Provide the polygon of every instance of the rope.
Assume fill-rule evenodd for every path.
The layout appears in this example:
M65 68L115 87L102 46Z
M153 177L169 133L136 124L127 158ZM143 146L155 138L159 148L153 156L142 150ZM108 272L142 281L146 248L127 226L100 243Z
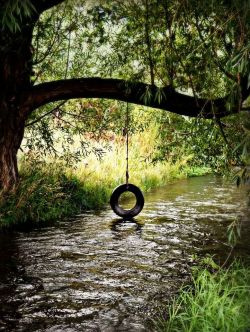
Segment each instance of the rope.
M126 113L126 121L125 125L126 137L126 184L128 187L129 175L129 115L128 104L127 102Z

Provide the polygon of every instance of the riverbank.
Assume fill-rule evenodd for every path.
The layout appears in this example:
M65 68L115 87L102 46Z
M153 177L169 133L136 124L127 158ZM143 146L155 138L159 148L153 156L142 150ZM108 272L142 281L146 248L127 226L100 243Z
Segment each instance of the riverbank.
M6 197L0 197L0 230L13 229L24 227L28 229L54 223L55 221L78 214L86 210L98 210L108 203L113 189L117 186L125 182L126 160L126 148L123 135L115 135L111 140L96 140L86 137L86 142L91 152L82 157L71 158L80 148L80 143L76 142L71 146L70 155L65 154L53 159L47 156L42 159L41 153L23 149L23 151L19 156L20 182L15 190ZM187 177L205 175L212 171L206 167L194 167L192 155L181 155L178 160L169 158L165 161L154 161L158 142L158 128L154 126L149 130L134 134L131 138L129 145L129 164L130 182L138 186L145 192L173 181ZM60 144L58 143L56 149L60 151ZM66 163L69 158L70 162Z
M116 186L124 182L125 161L117 159L110 153L101 161L97 161L94 157L90 158L82 165L72 168L67 167L59 161L55 162L39 163L35 161L22 160L20 172L21 176L20 182L15 191L11 193L0 201L0 230L13 229L21 227L35 227L52 223L59 219L77 214L85 210L100 209L109 202L109 198L112 191ZM132 161L130 173L131 182L138 186L145 192L173 181L191 176L205 175L209 172L209 168L204 168L192 167L188 165L188 158L182 160L175 163L164 162L152 163L146 161L139 163Z
M182 331L197 332L201 331L205 332L212 331L244 332L249 330L250 326L250 305L249 301L250 291L250 270L249 266L245 266L235 260L227 269L223 269L215 265L195 268L192 275L192 283L180 290L179 294L163 315L155 323L157 332L177 332Z

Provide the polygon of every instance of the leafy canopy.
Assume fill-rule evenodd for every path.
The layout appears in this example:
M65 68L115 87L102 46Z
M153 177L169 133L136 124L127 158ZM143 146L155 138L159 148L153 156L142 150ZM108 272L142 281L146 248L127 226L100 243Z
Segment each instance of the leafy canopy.
M33 84L59 79L83 77L121 78L134 82L140 81L157 85L158 89L156 98L160 100L165 97L161 87L168 86L191 95L195 98L202 97L209 99L228 96L228 112L235 103L241 104L245 93L242 89L242 81L247 80L246 87L250 87L249 36L250 8L249 1L196 1L138 0L118 1L104 0L100 1L63 1L62 4L44 12L37 23L33 34L33 62L34 74L32 78ZM53 150L55 132L60 128L66 141L71 143L75 134L82 135L82 146L86 149L83 133L114 130L114 123L121 131L122 113L119 105L105 101L79 101L44 106L31 116L26 131L28 146L50 147L49 151ZM29 16L35 10L31 1L12 0L7 2L1 14L1 23L13 32L19 30L22 19ZM228 134L238 143L237 132L243 130L241 120L238 125ZM193 126L186 119L180 118L180 127L185 131ZM146 101L153 97L149 88L141 98ZM210 142L217 141L212 131ZM200 142L204 138L201 131ZM197 139L195 145L201 146ZM224 124L224 131L229 125ZM174 123L178 127L178 120ZM181 135L177 140L182 140ZM218 147L215 151L221 151Z

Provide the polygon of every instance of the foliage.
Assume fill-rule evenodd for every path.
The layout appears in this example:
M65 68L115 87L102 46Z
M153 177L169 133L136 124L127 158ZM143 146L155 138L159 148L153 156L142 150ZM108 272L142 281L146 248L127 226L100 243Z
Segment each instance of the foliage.
M240 240L241 232L241 225L240 221L236 218L233 222L230 223L227 229L228 243L231 248L234 248L238 242L239 238Z
M243 167L235 172L235 179L238 187L242 184L249 183L250 177L250 112L245 118L243 124L243 138L239 144L236 149L242 151L242 159L245 167ZM250 192L249 195L250 197Z
M158 113L159 133L159 137L158 154L155 159L161 160L169 158L178 159L180 155L192 155L192 164L198 166L206 166L211 168L215 172L220 173L224 172L233 167L246 165L245 154L245 145L242 143L247 139L242 140L244 133L243 127L244 121L244 116L236 116L225 118L221 124L222 128L213 120L193 119L176 115L172 115L165 113Z
M154 162L167 160L176 161L182 156L190 156L188 163L190 167L208 167L219 173L224 172L232 167L244 165L245 161L244 153L245 145L241 143L244 136L243 117L232 117L224 120L222 124L224 126L222 135L220 126L214 120L193 119L158 110L129 105L129 129L130 135L154 131L151 140L155 140L154 149L145 158ZM126 112L127 104L105 100L78 100L50 108L46 107L52 118L45 117L38 121L34 119L29 120L31 125L27 129L23 146L24 151L35 151L40 155L56 157L66 161L68 165L78 162L94 152L100 159L106 149L111 148L115 136L124 134ZM97 142L101 141L102 145L97 148L91 144L88 138Z
M31 15L35 10L35 9L30 0L7 0L9 1L5 1L5 3L1 9L0 16L0 23L1 29L6 29L13 33L14 32L16 32L21 29L21 24L23 20Z
M146 103L153 98L160 103L166 99L162 87L168 87L169 91L176 90L192 96L198 104L198 98L206 98L208 102L214 99L226 96L228 115L235 106L240 110L247 94L245 87L249 87L249 25L250 9L248 1L217 2L203 1L198 3L194 1L138 0L130 0L123 2L117 0L89 1L83 3L76 1L64 1L41 14L33 31L32 47L29 51L33 53L31 85L56 80L85 77L118 78L125 79L132 84L139 81L151 84L139 98ZM103 100L78 100L47 105L32 113L26 123L24 150L49 156L65 159L69 165L86 158L93 150L100 159L103 153L102 149L93 149L86 136L100 140L106 140L106 148L112 141L108 137L122 132L124 125L125 104ZM194 120L161 112L153 118L148 110L144 109L138 124L131 106L130 132L141 132L151 120L159 130L159 138L155 153L149 157L152 161L165 160L179 160L180 155L191 156L189 162L190 166L211 167L219 173L228 166L246 166L244 155L248 138L242 137L245 131L241 116L233 117L221 122L217 119L215 106L210 109L214 120L204 121L202 109L198 118ZM19 22L24 22L34 9L29 1L12 0L1 6L1 17L5 25L10 24L9 30L17 32ZM72 151L71 146L80 141L76 150Z
M18 227L23 224L29 223L34 226L57 220L63 217L76 214L83 210L96 209L100 208L107 204L111 193L114 188L125 181L125 174L126 166L124 136L116 135L113 139L112 149L108 149L99 161L94 154L90 154L84 160L67 166L66 162L59 158L55 159L45 158L39 160L37 155L31 152L21 155L21 179L15 191L11 193L6 197L2 197L0 203L0 227ZM151 128L151 130L136 134L132 137L130 145L130 181L141 187L143 191L147 191L155 187L163 185L175 179L185 177L189 174L206 174L208 169L189 168L187 164L188 158L183 158L173 164L172 161L152 163L150 157L154 152L157 132L156 128ZM100 145L93 140L89 143L92 149L100 149Z
M230 267L225 270L216 268L216 272L209 272L209 270L200 267L195 269L192 276L192 285L185 287L180 290L180 294L169 308L168 317L166 321L163 317L157 323L157 331L162 332L177 332L181 331L185 332L214 331L226 331L243 332L250 328L250 307L249 303L250 287L250 271L249 267L245 267L235 261Z
M175 88L191 93L196 97L203 96L209 99L218 96L229 94L229 108L235 98L239 98L239 80L249 73L248 57L249 53L249 29L248 25L250 13L249 1L234 1L229 3L204 1L199 3L192 1L141 0L137 1L129 0L125 2L105 0L101 2L87 2L84 7L76 1L66 2L44 13L37 24L34 34L33 42L35 49L34 60L36 81L43 81L68 77L85 77L90 76L126 78L132 81L141 81L153 83L160 87L170 85Z
M25 135L25 139L23 143L23 148L26 151L31 151L48 156L56 156L68 161L68 164L79 161L93 152L101 159L104 150L110 146L115 135L122 135L124 131L127 106L130 112L129 121L129 131L131 135L137 132L141 132L150 126L154 125L151 112L147 115L144 109L135 109L134 107L128 106L124 103L105 100L99 100L94 99L86 100L70 101L66 103L61 103L55 106L46 106L41 109L41 113L49 113L50 117L41 115L42 119L30 118ZM96 142L101 141L103 146L103 150L90 144L91 140ZM78 142L77 148L74 148Z
M201 3L177 1L154 0L126 1L106 1L99 2L87 2L84 7L77 1L65 2L43 13L34 30L33 41L34 50L33 63L34 74L33 79L34 84L57 79L95 76L104 77L124 78L131 82L140 81L156 84L159 88L155 97L163 101L165 97L160 87L170 85L174 88L197 97L213 98L228 95L228 110L241 96L239 85L241 78L248 73L249 36L248 21L250 10L247 2L234 1L229 4L205 1ZM45 154L58 155L57 148L59 135L61 148L68 163L85 158L92 151L85 138L86 133L97 139L103 138L111 133L121 133L124 126L124 111L126 107L123 103L93 100L83 100L44 106L30 116L26 129L26 146L33 150L39 150ZM242 117L237 116L224 120L222 124L218 119L204 121L201 113L198 119L190 119L158 111L154 112L160 138L154 160L174 159L178 160L179 155L192 155L192 165L212 167L216 172L221 172L229 166L244 165L244 159L240 156L244 153ZM139 125L132 118L130 124L132 132L141 130L141 126L146 127L148 122L153 120L145 114L151 111L145 110ZM149 87L141 97L146 102L153 96ZM70 146L80 139L81 147L73 154ZM96 155L101 156L102 151L96 150Z
M16 189L15 192L9 193L8 197L1 196L1 212L0 217L1 223L1 227L9 227L18 224L26 224L31 221L38 225L43 222L71 214L79 208L81 201L77 195L80 190L79 182L74 179L67 178L59 164L57 167L50 167L49 170L33 162L28 162L23 165L22 176L21 180Z

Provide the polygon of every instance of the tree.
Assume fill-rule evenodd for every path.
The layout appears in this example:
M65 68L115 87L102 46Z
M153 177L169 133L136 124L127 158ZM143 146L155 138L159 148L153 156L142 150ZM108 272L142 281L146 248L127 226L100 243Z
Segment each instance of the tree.
M0 82L1 86L0 97L0 187L5 191L10 190L18 180L17 153L24 135L25 125L35 110L48 103L75 98L101 98L114 99L158 108L179 114L195 117L214 118L218 121L224 116L241 111L250 93L249 74L249 33L248 26L250 10L248 1L221 1L216 4L207 0L201 2L193 1L141 0L140 1L130 0L124 3L117 1L101 1L86 12L92 19L92 25L95 29L95 36L91 44L109 45L113 50L108 68L112 76L108 77L107 72L100 77L84 77L56 79L51 81L34 82L34 32L45 12L67 2L61 0L2 0L0 4L0 17L2 25L0 35ZM111 40L115 30L108 34L105 29L107 22L116 26L115 41ZM85 7L80 1L66 3L80 11ZM112 72L111 66L115 58L117 64ZM122 75L121 70L127 70ZM188 89L193 93L187 94Z

